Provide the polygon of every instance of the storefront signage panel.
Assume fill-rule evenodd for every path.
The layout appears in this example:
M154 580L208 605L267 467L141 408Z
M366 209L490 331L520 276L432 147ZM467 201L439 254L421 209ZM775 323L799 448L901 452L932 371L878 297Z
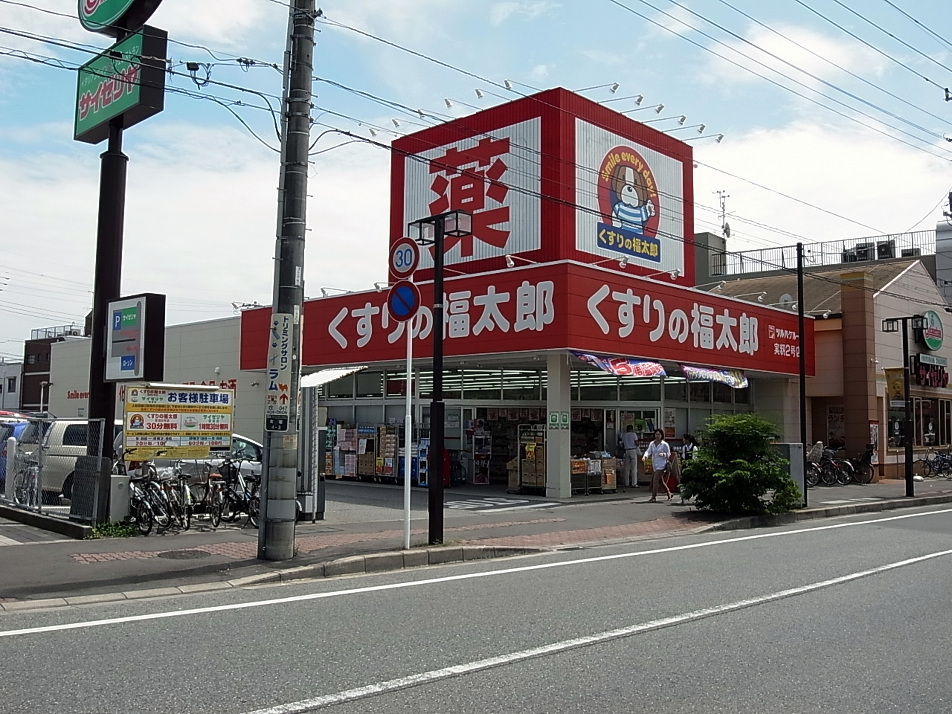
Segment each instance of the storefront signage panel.
M932 351L938 351L942 346L944 333L940 316L934 311L929 310L922 313L922 317L923 325L921 329L916 331L915 337L917 342L924 344L926 348Z
M566 349L728 368L795 374L799 373L797 315L645 279L638 279L567 262L451 279L445 282L444 352L448 356L526 352L550 349ZM387 313L384 295L375 291L318 299L305 304L303 366L315 366L402 360L405 352L404 330L412 323L415 337L414 355L425 358L432 354L432 283L420 285L424 305L412 322L397 322ZM270 315L266 309L242 312L241 369L261 369L265 367L264 336ZM807 345L807 374L814 374L812 319L807 319Z
M923 359L924 355L916 355L913 359L913 373L916 385L936 387L947 387L949 382L949 376L946 366L936 364L931 360Z
M652 270L678 271L683 274L685 269L685 241L683 188L686 170L682 162L660 152L651 146L603 129L580 119L576 123L577 148L576 165L576 247L580 251L601 257L628 258L630 263Z
M720 367L792 374L799 374L799 335L796 314L729 299L648 279L635 279L573 265L567 302L570 307L568 331L573 342L569 347L576 349L586 346L591 351ZM813 320L806 318L806 372L814 375Z
M540 212L541 198L540 157L541 153L540 118L536 118L494 130L490 136L483 133L402 158L405 186L403 209L405 223L452 210L464 210L472 214L472 235L445 238L445 265L454 266L493 257L503 258L507 255L535 251L541 246ZM433 253L431 247L421 252L419 268L433 269Z

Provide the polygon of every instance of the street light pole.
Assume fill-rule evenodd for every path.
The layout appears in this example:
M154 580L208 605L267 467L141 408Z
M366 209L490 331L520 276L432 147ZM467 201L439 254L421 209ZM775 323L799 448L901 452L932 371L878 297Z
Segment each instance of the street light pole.
M429 544L443 543L443 497L445 426L445 405L443 401L443 353L444 321L443 286L445 236L463 237L471 233L472 215L464 211L455 210L409 223L409 230L412 236L415 232L421 245L433 245L433 356L432 395L430 409L430 443L427 474L428 490Z
M444 251L445 223L441 218L434 225L433 329L433 361L432 394L430 413L430 445L428 483L429 544L443 543L443 453L445 446L445 404L443 400L443 334L444 316L443 293Z
M883 320L882 325L883 332L897 332L901 323L903 366L903 393L905 409L904 414L904 450L905 466L904 470L906 490L905 497L915 497L915 492L913 473L913 461L914 457L913 444L914 436L912 406L910 391L910 360L908 338L908 326L911 321L914 330L922 328L923 322L922 314L902 317L887 318Z
M914 457L913 446L913 439L912 408L910 394L910 373L909 366L910 360L908 342L908 318L903 318L902 323L903 372L904 398L904 421L905 483L906 489L905 496L914 498L913 461Z
M799 416L800 438L803 450L802 454L803 494L803 506L808 507L808 500L806 484L807 464L806 454L807 450L806 399L806 344L804 339L805 327L804 304L803 246L802 242L796 244L797 254L798 326L799 347L798 351L799 379Z

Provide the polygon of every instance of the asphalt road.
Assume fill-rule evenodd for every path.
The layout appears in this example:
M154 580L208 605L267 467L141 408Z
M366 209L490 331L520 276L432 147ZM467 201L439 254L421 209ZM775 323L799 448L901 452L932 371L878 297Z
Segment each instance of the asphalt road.
M952 639L949 592L952 557L952 508L936 506L760 530L692 535L519 558L252 589L0 615L0 710L7 713L135 711L280 714L325 709L335 712L786 712L936 712L952 710L952 687L948 675L948 644Z

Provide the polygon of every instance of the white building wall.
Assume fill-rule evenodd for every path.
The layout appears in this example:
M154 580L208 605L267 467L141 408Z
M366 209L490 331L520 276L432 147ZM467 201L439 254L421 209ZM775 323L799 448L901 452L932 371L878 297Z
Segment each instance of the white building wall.
M264 389L261 372L240 372L239 364L240 319L236 316L221 319L168 327L166 333L164 382L182 384L191 383L223 386L236 389L234 431L261 442L263 434ZM89 338L56 343L52 346L51 365L50 411L59 417L86 416L88 389Z
M0 410L9 411L18 411L20 408L20 393L22 389L22 362L0 362ZM8 389L11 378L13 381L14 390Z
M928 272L921 263L916 262L877 294L874 302L875 316L878 395L884 394L886 380L882 369L903 367L902 360L903 350L901 332L885 334L882 330L882 321L887 318L909 316L929 310L937 312L942 320L944 332L943 345L939 351L931 354L946 358L952 366L952 315L944 311L944 299ZM925 347L914 343L911 328L909 334L909 354L913 355L919 352L926 352Z

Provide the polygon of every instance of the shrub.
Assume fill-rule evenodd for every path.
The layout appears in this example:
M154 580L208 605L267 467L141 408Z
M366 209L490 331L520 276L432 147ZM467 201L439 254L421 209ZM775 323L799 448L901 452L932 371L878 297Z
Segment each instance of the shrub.
M113 522L111 523L102 523L94 525L91 534L86 538L89 539L130 537L136 534L136 530L133 524L125 522Z
M731 514L757 514L786 512L799 506L802 501L798 487L789 475L788 464L772 445L778 429L772 422L756 414L747 413L715 417L709 422L703 444L693 459L686 460L682 467L681 491L684 498L693 498L698 509Z

